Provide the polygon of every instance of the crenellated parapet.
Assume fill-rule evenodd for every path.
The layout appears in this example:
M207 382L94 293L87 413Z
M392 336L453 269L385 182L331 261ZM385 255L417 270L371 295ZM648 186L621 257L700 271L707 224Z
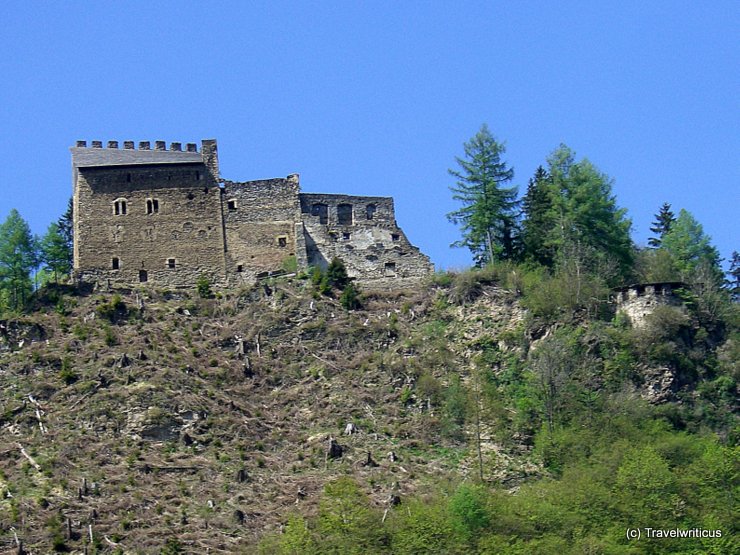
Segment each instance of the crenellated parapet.
M680 306L684 303L676 293L680 289L688 286L682 282L655 282L635 284L615 289L613 296L617 311L628 316L633 326L642 327L645 323L645 319L659 306Z
M92 140L89 148L86 140L77 140L74 148L84 148L103 149L103 141L99 140ZM166 141L158 140L154 142L154 150L159 151L168 151ZM143 151L148 151L152 150L151 141L138 141L138 150ZM169 151L174 152L183 152L183 143L179 142L171 142ZM185 143L185 152L194 153L198 153L198 147L196 143ZM130 140L126 140L122 142L123 146L123 150L136 150L134 141ZM105 149L119 149L119 141L115 140L108 140ZM216 141L203 140L203 143L207 143L209 146Z

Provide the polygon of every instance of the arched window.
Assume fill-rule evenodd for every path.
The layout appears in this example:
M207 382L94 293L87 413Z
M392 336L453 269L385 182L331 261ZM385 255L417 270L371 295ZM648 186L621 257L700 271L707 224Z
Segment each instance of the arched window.
M158 199L147 199L146 202L146 213L149 214L155 214L159 212L159 203Z
M114 201L113 206L113 211L114 215L126 215L127 211L127 200L123 198L119 198Z

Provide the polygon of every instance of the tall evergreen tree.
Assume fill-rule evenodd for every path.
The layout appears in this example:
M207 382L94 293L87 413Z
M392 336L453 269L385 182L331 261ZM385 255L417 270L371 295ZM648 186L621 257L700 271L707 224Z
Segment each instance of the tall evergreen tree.
M70 250L69 245L58 223L51 223L48 228L46 233L41 239L39 245L40 260L44 265L44 269L52 274L55 282L59 282L59 277L68 274L71 269Z
M529 181L527 191L522 200L523 217L522 228L522 241L525 258L535 261L546 266L552 266L554 259L553 251L547 247L548 237L553 227L551 210L552 206L552 181L548 173L543 167L539 166L534 175Z
M730 261L730 268L728 274L728 287L734 302L740 302L740 253L737 251L733 251Z
M670 230L663 236L661 248L669 252L673 257L678 270L685 281L692 281L696 275L701 274L717 284L722 284L724 277L720 265L720 256L718 251L711 243L711 238L704 233L702 225L686 209L681 209L677 218L673 223Z
M74 228L73 198L70 197L65 213L58 219L57 224L59 229L59 233L64 240L67 247L67 253L69 266L71 269L73 262L73 250Z
M670 231L672 225L676 219L674 214L671 210L671 205L666 202L661 207L658 214L655 215L655 220L650 228L651 231L657 235L648 239L648 244L650 247L657 248L661 246L662 239L665 234Z
M548 172L552 181L552 206L548 214L553 226L546 245L563 258L573 252L588 253L590 266L614 266L618 276L625 277L631 270L633 259L633 246L630 236L631 221L626 217L626 210L618 207L612 192L612 180L586 159L576 162L574 152L563 144L548 158Z
M514 172L501 157L505 151L505 146L494 139L485 123L472 139L464 144L464 158L455 157L459 170L450 169L449 173L456 178L456 186L450 186L454 199L462 203L463 207L446 215L450 221L461 226L463 238L452 245L468 248L472 253L477 265L484 265L496 259L510 259L516 257L517 223L516 205L517 187L505 187L513 178Z
M8 307L15 310L20 309L24 306L32 291L31 272L36 266L38 261L37 246L37 241L32 234L29 226L16 209L12 209L4 223L0 224L0 287L3 291Z

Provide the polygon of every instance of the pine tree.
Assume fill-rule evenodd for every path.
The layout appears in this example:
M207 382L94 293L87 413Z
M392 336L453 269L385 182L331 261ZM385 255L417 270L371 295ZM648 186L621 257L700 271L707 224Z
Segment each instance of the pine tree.
M8 307L15 310L23 308L32 291L31 272L37 265L38 257L37 240L32 234L29 226L16 210L12 209L7 219L0 226L0 287L3 291Z
M555 252L561 261L575 252L584 254L589 258L583 262L593 270L598 266L603 269L613 265L616 275L607 277L611 280L626 276L631 271L633 259L633 246L630 236L631 222L626 216L626 210L618 207L612 192L612 180L587 160L575 161L575 153L566 146L562 144L548 159L548 172L552 181L552 205L548 214L552 228L545 246Z
M670 230L662 238L661 248L667 251L672 255L678 270L685 281L693 281L698 273L718 284L722 284L724 276L721 269L719 252L711 243L711 238L705 234L701 225L688 211L681 209L677 218L672 224Z
M656 237L652 237L648 239L648 246L655 248L659 248L661 245L662 239L665 234L670 231L672 225L676 219L674 214L671 210L671 205L666 202L661 207L658 214L655 215L655 220L649 230L656 234Z
M58 223L53 223L49 225L46 233L41 239L39 244L40 258L45 270L53 274L54 281L58 283L59 277L68 274L71 269L70 250L68 243Z
M484 265L498 259L510 259L516 256L516 244L518 232L516 209L517 187L505 187L513 178L514 173L501 158L505 151L505 145L496 141L484 124L475 136L464 144L464 158L455 157L460 170L449 169L449 173L457 180L455 186L450 186L454 199L462 203L463 207L446 215L450 221L461 226L463 238L452 245L468 248L472 253L477 265Z
M59 234L62 236L67 247L69 268L72 268L73 262L73 241L74 237L73 204L73 198L70 197L65 213L58 219L57 223L59 230Z
M546 248L548 234L552 231L553 225L551 216L552 200L552 182L548 173L543 167L539 166L534 175L529 181L527 191L522 201L524 219L522 223L522 237L524 257L546 266L552 266L555 259L551 249Z
M734 302L740 302L740 253L733 251L730 261L730 269L728 273L729 278L728 281L728 287L731 295Z

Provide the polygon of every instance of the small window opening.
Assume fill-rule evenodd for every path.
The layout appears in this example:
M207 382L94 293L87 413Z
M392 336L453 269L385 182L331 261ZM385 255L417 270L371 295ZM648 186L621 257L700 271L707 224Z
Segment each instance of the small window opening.
M132 180L131 173L127 173L126 181L130 183Z
M337 207L337 220L339 225L352 225L353 221L352 204L339 204Z
M237 201L234 199L230 199L232 200L228 200L227 203L228 210L233 211L235 211L237 208Z
M187 194L187 199L189 200L193 200L194 198L194 194L191 192Z
M278 237L277 241L279 247L283 248L287 247L287 238L285 237Z
M154 213L158 213L159 211L159 204L157 199L153 199L152 201L153 207L153 211Z
M319 224L328 224L328 205L321 203L316 203L312 205L311 212L312 216L319 216Z
M351 238L351 233L347 232L343 232L342 236L343 238L343 240L350 240Z
M196 180L200 181L202 179L201 174L199 171L196 171Z
M389 262L385 263L385 275L388 276L395 276L396 274L396 264L392 262Z
M148 281L148 272L145 270L140 270L139 273L139 282L144 283Z
M209 188L208 187L204 187L203 190L204 194L208 194L209 190Z
M157 199L147 199L146 204L146 213L149 214L155 214L159 212L159 204Z
M391 237L392 241L396 242L400 240L400 235L395 233L390 235L392 236Z
M239 264L238 266L237 264L237 271L238 273L242 273L243 271L243 265Z
M119 199L114 202L114 215L126 215L127 211L127 204L125 199Z
M173 269L176 267L176 259L172 258L170 258L167 260L167 264L168 268Z
M368 204L366 208L366 219L368 220L372 220L377 209L377 206L374 204Z
M111 266L113 270L118 270L120 267L120 261L118 257L114 257L113 259L112 257L112 264Z

